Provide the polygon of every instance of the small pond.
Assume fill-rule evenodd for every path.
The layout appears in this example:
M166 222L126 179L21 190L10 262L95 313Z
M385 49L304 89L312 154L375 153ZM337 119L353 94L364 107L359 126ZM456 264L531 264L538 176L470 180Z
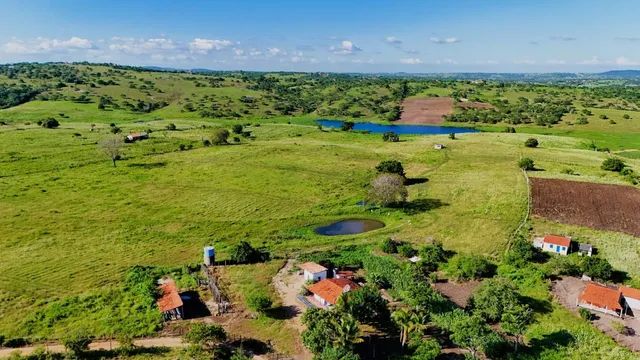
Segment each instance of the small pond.
M365 122L356 122L353 130L362 131L367 131L371 133L378 133L393 132L400 135L432 135L456 133L475 133L480 131L476 129L467 127L453 127L445 126L423 125L399 124L388 124L390 125ZM316 121L320 126L331 128L341 128L343 121L335 120L320 119Z
M378 220L364 219L346 219L344 220L338 221L325 226L318 227L314 230L317 234L329 236L358 234L378 229L383 227L386 225Z

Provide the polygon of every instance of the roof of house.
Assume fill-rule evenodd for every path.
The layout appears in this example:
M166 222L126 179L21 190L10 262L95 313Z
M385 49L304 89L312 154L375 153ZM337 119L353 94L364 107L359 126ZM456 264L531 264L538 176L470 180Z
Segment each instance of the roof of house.
M621 286L619 290L625 298L626 297L638 300L640 300L640 290L638 289L633 288L624 286Z
M314 262L306 262L299 265L299 268L306 271L313 273L317 273L325 271L327 271L327 268L321 265Z
M568 238L563 236L553 235L546 235L544 238L544 242L547 243L568 247L570 246L571 240Z
M620 291L615 288L611 288L598 284L590 282L586 286L579 298L579 302L589 304L594 306L611 310L621 310L622 308L620 304Z
M329 279L325 279L310 286L308 290L314 294L320 297L329 303L335 305L339 297L344 293L359 288L359 286L352 281L348 279L344 278L336 279L338 278L333 278Z
M588 250L593 248L591 244L582 243L580 244L579 245L579 249L582 250Z
M341 278L354 279L356 275L356 274L354 271L350 270L340 270L336 272L336 276L340 277Z
M169 311L183 306L183 302L179 294L177 287L175 283L172 279L165 279L161 285L160 283L159 290L160 296L157 302L158 307L161 312Z

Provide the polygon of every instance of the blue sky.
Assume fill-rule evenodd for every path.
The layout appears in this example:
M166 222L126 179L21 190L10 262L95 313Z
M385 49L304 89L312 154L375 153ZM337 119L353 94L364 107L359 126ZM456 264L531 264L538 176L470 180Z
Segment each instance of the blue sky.
M640 68L640 1L567 1L473 0L466 1L390 0L234 0L224 1L48 0L3 0L0 15L0 62L33 61L83 61L190 68L200 67L218 69L366 72L447 72L470 71L498 72L597 71L612 69Z

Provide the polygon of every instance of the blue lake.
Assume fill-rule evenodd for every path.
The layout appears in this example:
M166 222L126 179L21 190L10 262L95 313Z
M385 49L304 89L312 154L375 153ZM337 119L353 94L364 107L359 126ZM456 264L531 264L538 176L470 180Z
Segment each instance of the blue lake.
M366 131L372 133L379 133L381 134L390 131L400 135L432 135L456 133L475 133L480 131L472 128L462 127L434 126L432 125L411 125L405 124L389 125L365 122L355 122L354 130L359 131ZM341 128L343 121L335 120L320 119L316 121L320 126L331 128Z

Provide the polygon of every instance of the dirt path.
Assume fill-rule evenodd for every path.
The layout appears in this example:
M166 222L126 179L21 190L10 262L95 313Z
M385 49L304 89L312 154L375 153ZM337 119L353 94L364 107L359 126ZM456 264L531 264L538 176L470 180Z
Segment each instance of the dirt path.
M289 318L286 323L293 327L300 333L305 329L301 319L303 314L306 309L303 304L298 301L297 297L304 283L304 278L293 271L294 265L294 260L290 259L287 262L273 278L273 284L281 299L283 305L289 312ZM303 346L303 353L295 355L294 359L305 360L313 359L313 355Z
M182 341L180 337L160 337L156 338L150 338L135 340L134 342L135 346L145 348L163 347L172 348L179 348L187 346ZM0 358L8 357L13 353L19 351L22 356L31 354L38 348L44 346L48 352L61 353L66 351L63 345L55 343L57 344L46 344L22 347L20 348L0 348ZM117 341L97 341L91 343L89 346L90 350L107 350L116 349L119 345Z

